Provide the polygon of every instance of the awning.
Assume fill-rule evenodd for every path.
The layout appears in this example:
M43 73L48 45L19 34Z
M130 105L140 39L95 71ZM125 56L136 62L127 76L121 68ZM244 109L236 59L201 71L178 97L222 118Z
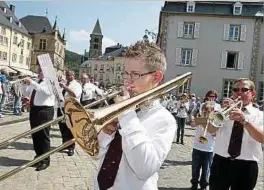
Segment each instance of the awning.
M20 68L10 67L13 69L19 72L24 75L35 76L37 76L37 74L29 70Z
M8 66L6 66L0 65L0 69L4 69L9 73L17 73L17 71L13 69Z

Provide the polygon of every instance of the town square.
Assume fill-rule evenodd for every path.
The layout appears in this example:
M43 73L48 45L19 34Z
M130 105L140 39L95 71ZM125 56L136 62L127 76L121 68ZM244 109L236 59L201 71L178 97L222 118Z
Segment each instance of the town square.
M263 117L264 95L264 0L197 0L145 1L97 1L0 1L0 186L0 190L136 190L263 190L263 156L264 146Z

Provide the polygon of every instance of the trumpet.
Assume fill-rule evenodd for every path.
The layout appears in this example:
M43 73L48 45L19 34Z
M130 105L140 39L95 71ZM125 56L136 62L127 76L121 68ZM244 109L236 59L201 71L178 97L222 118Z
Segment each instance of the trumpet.
M238 97L238 98L234 100L232 104L224 108L219 111L212 113L210 123L213 126L217 128L219 128L223 127L224 122L228 120L229 120L229 115L231 110L237 107L240 109L242 109L243 105L243 100L242 102L241 97Z

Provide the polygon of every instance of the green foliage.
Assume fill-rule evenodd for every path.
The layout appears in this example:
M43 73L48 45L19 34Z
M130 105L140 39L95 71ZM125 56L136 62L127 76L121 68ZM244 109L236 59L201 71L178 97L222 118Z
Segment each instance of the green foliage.
M70 50L65 50L65 66L69 69L74 71L75 73L76 78L78 77L79 73L79 68L81 64L81 61L82 55L78 54L74 52L68 51Z

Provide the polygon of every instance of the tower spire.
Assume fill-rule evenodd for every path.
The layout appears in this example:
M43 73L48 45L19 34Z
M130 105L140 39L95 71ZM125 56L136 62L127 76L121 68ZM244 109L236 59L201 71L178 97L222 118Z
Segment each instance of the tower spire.
M96 23L93 30L92 34L102 35L100 23L99 24L99 19L97 19Z
M57 28L57 17L56 15L55 20L53 27L53 30L56 30Z

